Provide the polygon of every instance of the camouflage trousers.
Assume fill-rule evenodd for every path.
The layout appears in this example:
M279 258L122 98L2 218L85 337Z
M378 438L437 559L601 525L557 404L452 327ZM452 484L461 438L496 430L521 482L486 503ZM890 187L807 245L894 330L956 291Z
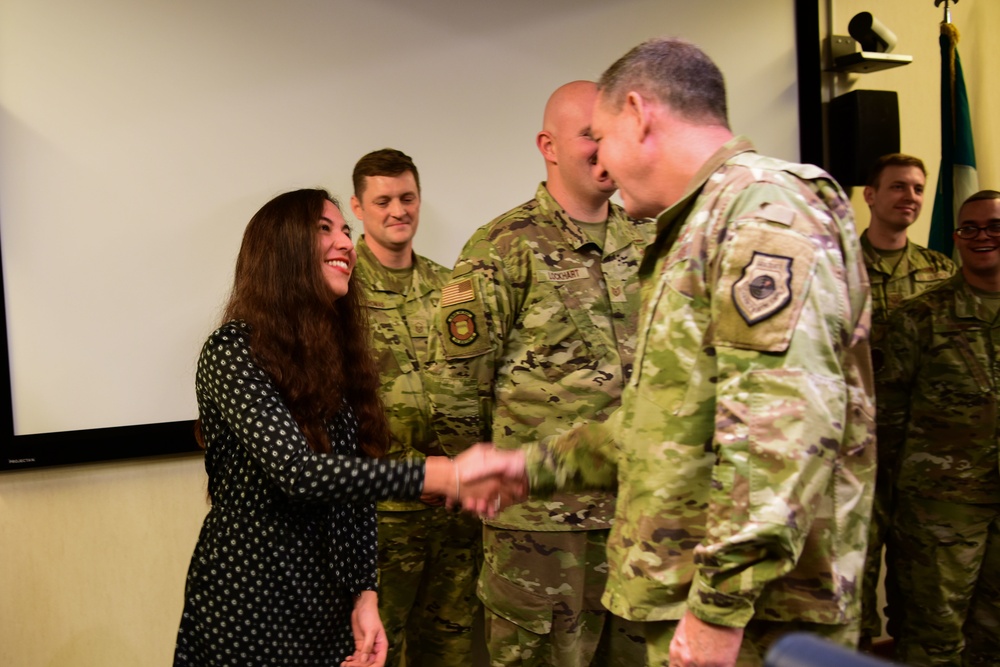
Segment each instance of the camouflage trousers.
M895 638L896 660L912 666L947 665L1000 665L1000 504L976 505L945 502L902 495L897 500L890 537L894 545L888 574L896 579L901 598L899 632Z
M600 601L607 578L606 542L608 530L565 532L518 531L484 526L484 565L477 590L485 606L487 639L491 667L640 667L645 664L645 647L640 624L615 617L604 608Z
M880 461L876 481L876 487L873 501L871 521L869 525L868 546L863 576L861 600L862 604L861 633L866 644L882 635L882 621L878 607L878 589L883 558L883 547L888 550L892 550L892 544L887 543L887 536L891 522L892 508L894 501L894 490L888 466ZM896 634L894 615L898 606L898 596L892 576L885 579L887 631L892 637ZM890 562L892 557L887 556L885 561Z
M379 611L389 643L387 667L398 667L402 659L405 638L405 667L431 666L436 667L466 667L472 663L472 625L481 608L475 594L475 585L481 559L481 522L476 518L437 507L418 511L379 511L378 516L378 562L380 573Z
M736 664L737 667L762 667L767 650L784 635L793 632L808 632L852 649L856 649L859 637L859 625L855 623L844 625L834 625L799 622L785 622L752 620L746 627ZM649 667L670 667L669 650L678 622L674 621L645 622Z

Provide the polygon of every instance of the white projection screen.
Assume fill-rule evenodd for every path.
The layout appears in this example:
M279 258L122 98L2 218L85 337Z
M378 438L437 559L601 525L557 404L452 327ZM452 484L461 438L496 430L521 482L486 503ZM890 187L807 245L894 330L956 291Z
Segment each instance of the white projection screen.
M391 146L412 155L421 173L424 208L415 250L449 267L474 229L531 196L545 172L534 142L548 94L563 82L595 78L630 47L652 36L682 36L700 45L719 63L727 79L733 130L751 137L760 151L790 159L800 159L796 3L791 0L615 0L363 0L86 0L4 0L0 5L0 240L8 369L0 368L0 392L9 379L9 397L0 394L0 470L194 451L194 365L202 343L220 319L244 225L263 203L281 191L323 186L347 203L354 161L370 150Z

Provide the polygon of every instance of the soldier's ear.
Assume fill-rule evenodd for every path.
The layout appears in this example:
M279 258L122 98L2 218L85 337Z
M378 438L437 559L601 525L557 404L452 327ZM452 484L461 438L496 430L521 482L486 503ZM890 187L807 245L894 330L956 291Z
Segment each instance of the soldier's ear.
M554 164L558 163L553 140L550 132L546 130L541 130L536 137L536 145L546 161Z
M875 195L875 190L870 186L865 186L863 193L864 199L867 205L871 207L874 203Z
M642 97L642 95L635 91L630 91L626 96L622 112L625 114L629 129L634 132L637 139L641 142L650 132L652 117L652 109L649 101Z
M351 209L355 216L359 220L363 220L363 209L361 205L360 201L357 196L352 195L350 201Z

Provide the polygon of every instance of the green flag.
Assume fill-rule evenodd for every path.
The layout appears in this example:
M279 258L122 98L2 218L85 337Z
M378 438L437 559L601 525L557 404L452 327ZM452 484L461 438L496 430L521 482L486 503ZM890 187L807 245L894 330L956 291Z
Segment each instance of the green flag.
M931 223L928 246L949 256L953 256L953 232L958 209L963 200L978 190L975 155L967 95L959 55L957 50L958 32L952 23L942 23L940 40L941 54L941 123L942 153Z

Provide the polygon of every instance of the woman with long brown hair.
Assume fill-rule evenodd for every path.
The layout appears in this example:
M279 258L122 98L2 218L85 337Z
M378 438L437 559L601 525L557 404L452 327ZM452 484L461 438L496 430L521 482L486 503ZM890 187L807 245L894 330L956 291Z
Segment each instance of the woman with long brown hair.
M424 492L459 498L460 467L444 457L398 461L378 460L388 444L388 428L378 396L379 378L371 353L360 290L348 289L356 258L349 231L336 201L324 190L302 190L281 194L262 207L247 225L222 326L209 337L199 358L196 382L200 437L205 448L211 505L191 561L174 665L382 665L385 659L385 636L377 610L375 501L386 498L417 498Z

